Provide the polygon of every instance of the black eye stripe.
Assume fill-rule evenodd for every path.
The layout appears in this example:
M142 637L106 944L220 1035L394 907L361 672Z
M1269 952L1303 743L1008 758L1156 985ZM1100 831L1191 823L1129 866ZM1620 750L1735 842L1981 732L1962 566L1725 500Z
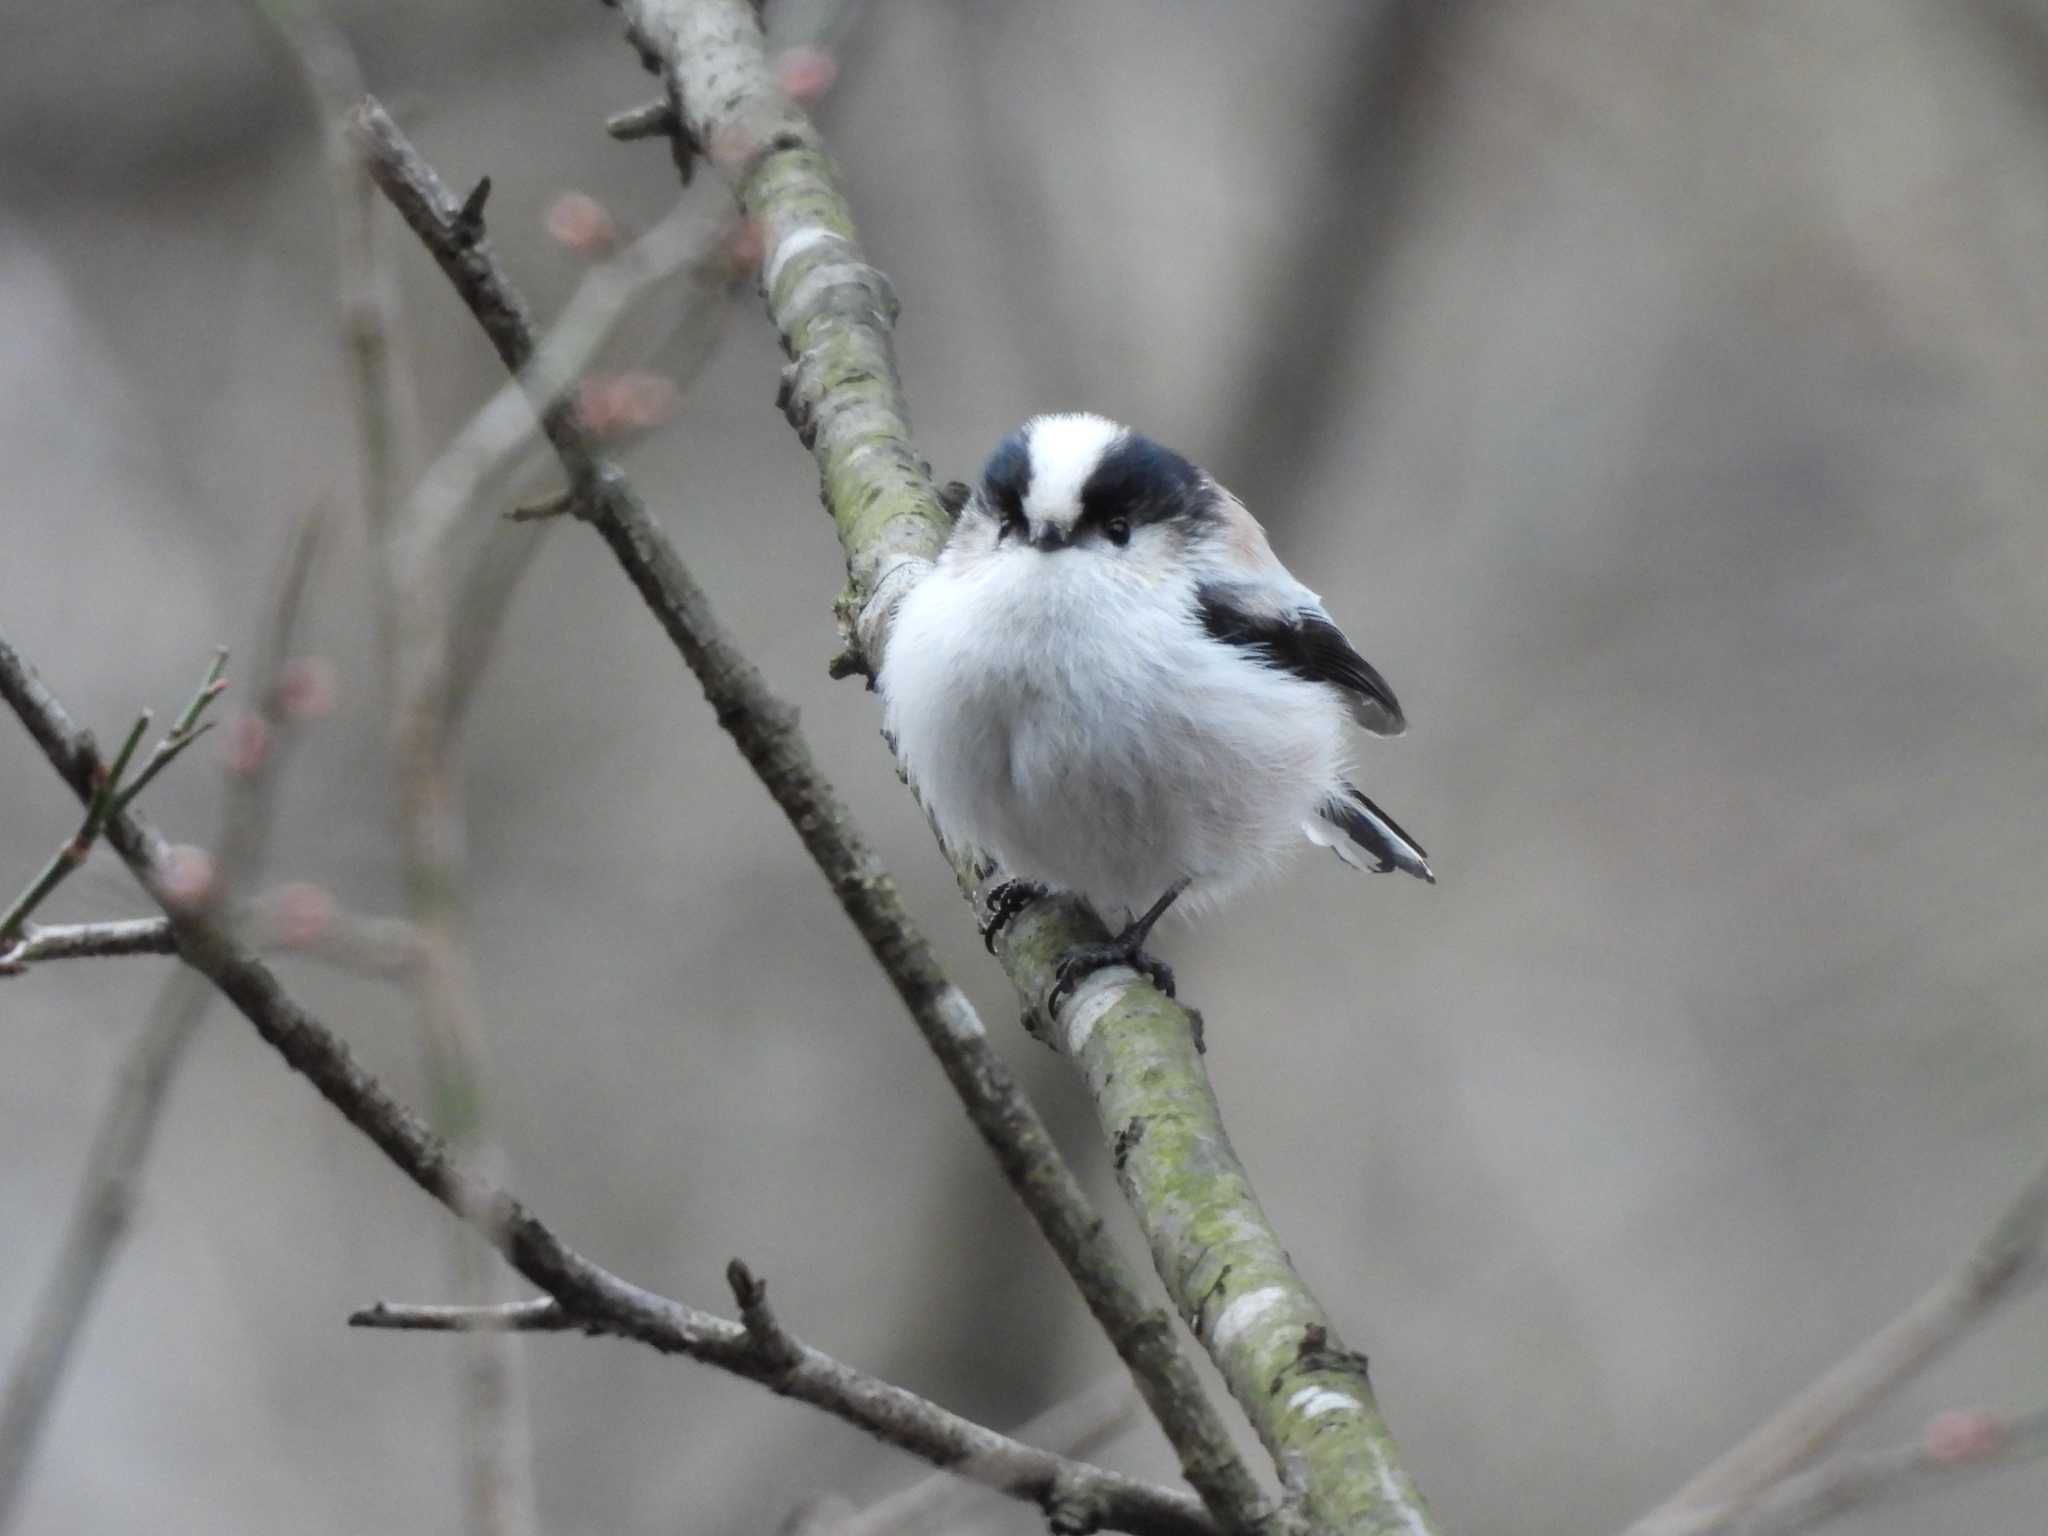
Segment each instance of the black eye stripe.
M1023 519L1022 503L1029 490L1032 477L1031 459L1022 432L1014 433L1002 442L988 460L983 472L983 494L988 504L1005 527L1021 524Z
M1153 523L1179 516L1200 514L1206 507L1208 492L1201 471L1179 455L1138 434L1126 433L1111 446L1084 484L1081 494L1081 522L1105 526L1109 520L1121 517L1133 525Z

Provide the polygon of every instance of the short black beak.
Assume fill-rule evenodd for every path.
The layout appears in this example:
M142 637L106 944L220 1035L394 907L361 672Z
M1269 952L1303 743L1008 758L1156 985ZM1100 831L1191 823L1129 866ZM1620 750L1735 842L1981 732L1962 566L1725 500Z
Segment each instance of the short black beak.
M1057 527L1049 524L1040 527L1031 539L1032 547L1042 552L1052 552L1064 547L1065 541Z

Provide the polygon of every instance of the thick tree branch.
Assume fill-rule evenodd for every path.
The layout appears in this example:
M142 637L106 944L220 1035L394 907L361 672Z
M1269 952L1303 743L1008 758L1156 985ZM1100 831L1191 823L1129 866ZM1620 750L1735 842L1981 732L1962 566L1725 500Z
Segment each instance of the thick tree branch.
M594 452L566 399L535 402L578 497L577 515L597 528L697 677L719 719L796 830L931 1046L974 1123L1135 1377L1192 1482L1226 1525L1248 1529L1265 1504L1159 1309L1147 1306L1087 1197L962 992L946 977L837 793L816 766L791 706L777 696L733 640L669 541L616 468ZM527 311L486 242L459 221L456 200L373 101L358 110L351 125L375 177L484 327L508 369L524 377L532 359L535 334Z
M2042 1166L1994 1225L1953 1270L1911 1306L1775 1412L1766 1422L1629 1529L1627 1536L1697 1536L1730 1528L1762 1497L1812 1461L2000 1303L2048 1273L2048 1164Z
M1080 1487L1105 1525L1146 1536L1201 1536L1214 1530L1195 1498L1032 1449L790 1339L795 1361L786 1365L767 1358L746 1326L634 1287L577 1252L506 1190L449 1152L447 1145L361 1066L331 1029L292 1000L261 960L206 911L175 906L163 879L164 840L132 812L110 817L105 837L171 917L183 959L217 986L281 1056L422 1189L476 1227L518 1271L574 1317L579 1328L619 1334L771 1385L780 1393L815 1405L937 1466L956 1468L1005 1493L1051 1506ZM100 770L98 755L21 655L0 635L0 691L65 781L82 800L90 798Z
M1106 973L1067 1002L1057 1036L1079 1060L1161 1275L1319 1529L1423 1536L1432 1526L1382 1417L1358 1355L1346 1350L1265 1218L1229 1143L1201 1059L1194 1015L1127 973ZM889 612L943 543L948 525L925 464L913 448L891 340L896 301L885 278L864 260L851 212L813 124L773 83L749 0L620 0L634 42L661 73L667 95L764 237L766 306L792 360L783 380L784 409L818 462L825 501L846 554L851 587L839 606L851 649L871 672L886 647ZM1042 900L1008 928L1000 958L1026 998L1043 1007L1057 957L1073 945L1106 936L1078 901ZM976 885L973 850L950 850L964 891Z

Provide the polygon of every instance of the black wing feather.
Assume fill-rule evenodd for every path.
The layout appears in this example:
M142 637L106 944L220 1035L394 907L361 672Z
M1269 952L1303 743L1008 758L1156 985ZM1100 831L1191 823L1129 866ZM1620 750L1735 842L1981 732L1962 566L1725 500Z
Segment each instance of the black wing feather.
M1257 652L1268 664L1309 681L1331 683L1353 694L1386 717L1384 728L1397 732L1405 726L1401 708L1386 680L1358 654L1338 627L1322 615L1303 609L1284 615L1255 614L1236 604L1233 589L1213 582L1198 588L1197 599L1204 628L1214 639Z
M1433 885L1437 881L1424 850L1389 815L1348 781L1344 786L1347 795L1332 798L1321 807L1318 814L1377 860L1378 873L1401 869Z

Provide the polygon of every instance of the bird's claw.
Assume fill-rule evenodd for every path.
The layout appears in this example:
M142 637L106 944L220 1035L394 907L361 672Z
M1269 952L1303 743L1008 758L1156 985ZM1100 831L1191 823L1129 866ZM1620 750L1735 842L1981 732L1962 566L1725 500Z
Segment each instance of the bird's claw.
M1174 974L1170 966L1146 953L1136 942L1113 939L1108 941L1078 945L1063 954L1055 973L1055 984L1047 1004L1048 1013L1056 1012L1065 998L1087 977L1102 969L1121 966L1135 970L1169 998L1175 995Z
M1033 880L1009 879L989 890L983 902L984 910L979 930L989 954L995 953L995 943L1003 928L1023 909L1049 893L1046 886Z

